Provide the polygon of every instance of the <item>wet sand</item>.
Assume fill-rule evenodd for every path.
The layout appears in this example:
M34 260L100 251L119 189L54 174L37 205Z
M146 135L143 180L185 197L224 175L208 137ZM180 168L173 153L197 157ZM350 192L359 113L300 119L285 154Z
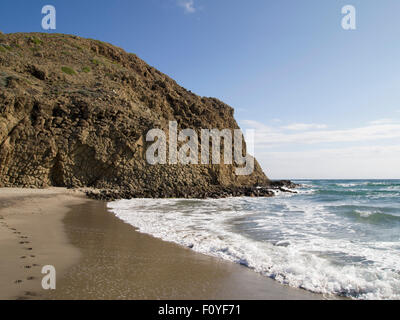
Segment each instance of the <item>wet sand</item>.
M138 232L131 226L123 222L107 211L105 203L93 201L83 206L74 206L64 220L66 231L71 243L82 251L82 260L70 269L62 280L57 283L58 287L49 297L55 299L214 299L322 299L322 296L284 286L270 279L263 277L244 267L218 259L200 254L172 243L168 243Z
M168 243L138 232L131 226L123 222L107 211L105 202L86 200L82 195L61 189L54 191L42 190L18 196L4 196L3 192L10 189L0 189L0 215L5 215L7 226L14 226L22 234L15 234L4 226L0 227L0 256L0 298L61 299L208 299L324 299L322 295L313 294L303 290L287 287L260 275L242 266L194 252L188 248L184 248L172 243ZM50 264L55 266L57 271L57 290L49 291L42 290L40 285L42 277L39 266L25 269L25 265L32 265L34 260L39 265ZM19 256L27 254L26 245L20 245L18 236L28 235L36 257L26 261ZM17 278L25 281L21 283L13 283ZM34 280L25 280L34 275ZM37 212L29 215L29 211Z
M79 261L80 253L78 249L70 244L66 235L62 221L69 209L68 205L75 204L84 204L88 201L83 194L64 189L54 188L44 190L22 189L8 189L0 188L0 299L39 299L45 292L41 287L42 273L42 267L46 265L53 265L56 269L58 276L62 276L67 269Z

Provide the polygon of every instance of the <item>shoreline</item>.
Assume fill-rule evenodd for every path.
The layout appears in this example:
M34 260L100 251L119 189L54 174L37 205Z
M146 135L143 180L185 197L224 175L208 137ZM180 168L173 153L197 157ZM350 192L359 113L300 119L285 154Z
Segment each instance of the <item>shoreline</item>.
M201 254L175 244L160 240L139 232L107 211L105 202L87 199L82 192L58 188L44 190L24 189L0 189L0 239L0 254L5 258L0 265L0 299L105 299L138 300L151 299L190 300L199 299L224 300L253 299L257 300L306 299L326 299L323 295L316 294L300 289L288 287L237 264ZM53 291L46 291L41 288L41 265L55 265L57 272L57 288ZM29 244L18 244L21 236L28 236ZM21 260L20 257L27 254L29 246L34 256ZM21 283L14 282L22 279ZM31 268L25 269L28 264Z

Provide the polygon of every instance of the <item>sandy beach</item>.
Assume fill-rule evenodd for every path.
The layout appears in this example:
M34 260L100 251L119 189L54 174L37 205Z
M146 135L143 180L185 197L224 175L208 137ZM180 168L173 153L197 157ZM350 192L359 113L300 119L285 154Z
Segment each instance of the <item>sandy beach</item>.
M61 276L69 267L78 262L80 255L79 250L70 244L64 231L62 219L69 210L68 205L85 203L89 201L82 194L64 189L53 188L46 190L22 189L0 189L0 299L16 299L39 298L44 294L41 285L42 276L41 271L43 265L52 265L56 268L57 276Z
M325 297L285 286L241 266L215 258L196 253L189 249L139 233L107 211L105 202L89 200L80 192L58 188L52 188L47 190L15 189L0 189L0 299L324 299ZM41 288L41 268L45 265L54 265L57 272L57 290L47 291Z

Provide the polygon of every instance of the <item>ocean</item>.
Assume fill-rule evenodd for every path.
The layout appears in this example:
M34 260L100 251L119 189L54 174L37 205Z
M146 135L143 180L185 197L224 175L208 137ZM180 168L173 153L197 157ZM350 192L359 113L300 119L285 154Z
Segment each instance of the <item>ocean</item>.
M301 184L297 194L277 192L276 196L271 198L235 198L196 200L178 199L143 199L121 200L108 203L108 207L111 212L143 233L188 247L198 252L238 263L268 277L287 285L327 295L339 295L357 299L400 299L400 180L302 180L293 182Z

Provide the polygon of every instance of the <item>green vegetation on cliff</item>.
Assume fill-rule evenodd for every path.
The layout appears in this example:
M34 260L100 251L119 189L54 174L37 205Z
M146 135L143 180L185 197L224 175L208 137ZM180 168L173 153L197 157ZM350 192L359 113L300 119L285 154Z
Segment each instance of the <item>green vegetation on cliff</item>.
M270 183L256 161L254 173L248 176L236 176L234 165L149 165L145 159L146 142L145 135L150 129L158 128L167 130L169 121L178 121L179 130L187 128L224 129L237 129L238 125L233 116L233 108L214 98L200 97L181 87L173 80L147 64L136 56L109 44L94 40L59 34L0 34L0 73L0 186L43 187L49 186L86 187L129 191L130 195L161 197L195 195L200 191L217 189L221 187L234 187L264 185Z

